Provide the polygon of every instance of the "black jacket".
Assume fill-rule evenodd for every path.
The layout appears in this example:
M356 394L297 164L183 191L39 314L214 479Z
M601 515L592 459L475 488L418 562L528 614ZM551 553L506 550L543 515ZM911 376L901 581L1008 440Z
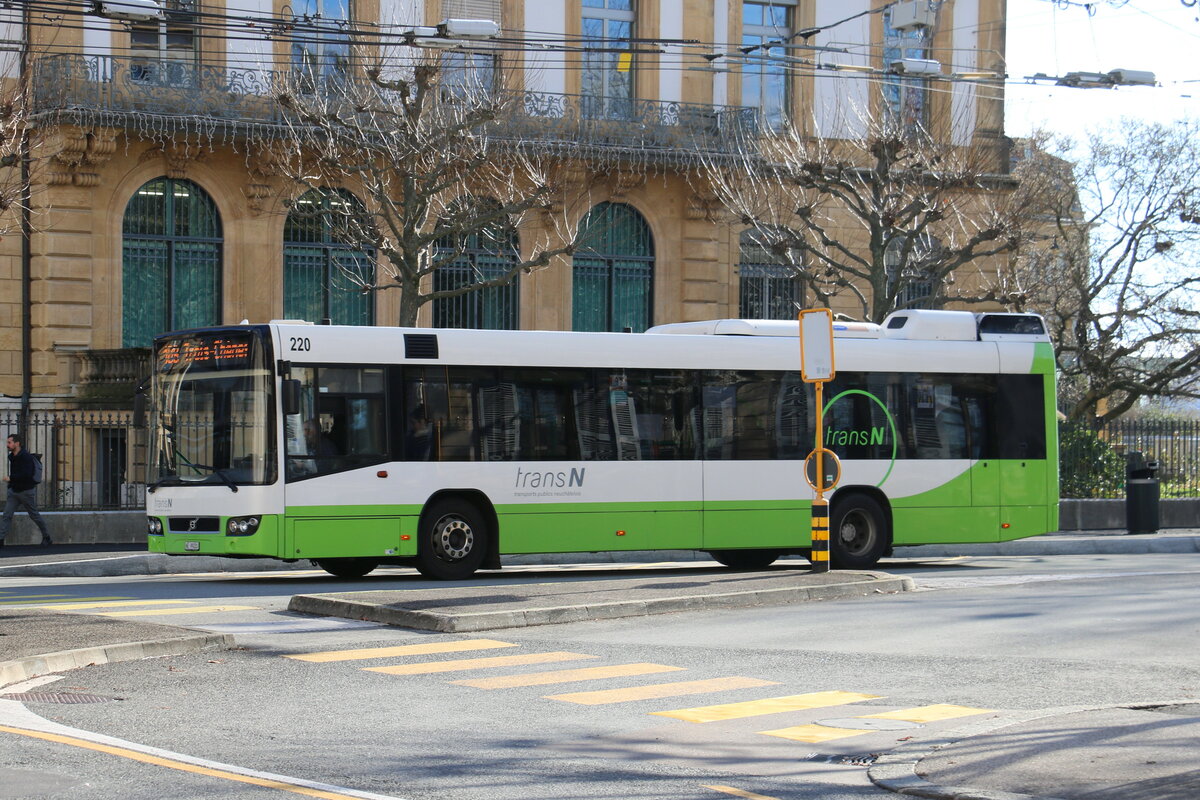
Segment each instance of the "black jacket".
M21 492L33 489L36 485L33 480L35 467L33 455L23 447L17 454L9 453L8 457L9 463L9 473L10 481L9 486L15 491Z

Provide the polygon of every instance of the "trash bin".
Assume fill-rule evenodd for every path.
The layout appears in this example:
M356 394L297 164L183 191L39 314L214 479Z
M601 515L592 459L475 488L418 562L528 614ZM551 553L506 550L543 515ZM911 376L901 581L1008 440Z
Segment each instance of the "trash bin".
M1142 452L1129 452L1127 456L1126 525L1128 533L1156 533L1159 529L1159 510L1160 488L1158 477L1158 462L1151 460L1146 460Z

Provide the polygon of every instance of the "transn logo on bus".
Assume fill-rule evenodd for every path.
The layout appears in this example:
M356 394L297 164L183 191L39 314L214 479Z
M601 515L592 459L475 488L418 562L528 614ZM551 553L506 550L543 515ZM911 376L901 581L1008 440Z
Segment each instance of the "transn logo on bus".
M514 488L557 488L583 486L586 468L573 468L568 471L523 471L518 467Z
M874 445L883 445L885 440L885 427L874 427L868 430L839 430L829 426L826 432L824 441L827 446Z

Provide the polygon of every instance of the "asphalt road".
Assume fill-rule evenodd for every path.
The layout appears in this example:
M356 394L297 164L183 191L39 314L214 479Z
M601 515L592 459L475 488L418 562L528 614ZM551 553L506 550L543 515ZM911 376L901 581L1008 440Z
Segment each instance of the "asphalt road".
M428 586L408 570L387 571L362 581L337 581L320 573L4 580L0 588L9 598L51 593L76 602L118 603L86 613L138 613L137 619L235 633L242 650L85 668L28 691L95 695L95 704L22 703L29 713L67 727L41 740L0 731L0 761L23 779L0 786L0 797L142 798L279 797L293 779L326 784L325 795L488 800L515 798L875 798L891 796L868 783L864 764L900 744L943 735L957 725L1014 712L1071 705L1190 699L1200 694L1200 555L1172 555L973 558L886 562L882 569L915 578L919 592L846 601L613 620L489 632L486 636L427 634L343 620L303 618L283 611L293 593ZM485 580L496 584L659 575L654 568L516 568ZM73 742L72 729L100 733L167 751L140 762L118 744L103 753ZM825 705L806 709L787 699L819 692ZM460 652L419 652L459 641ZM508 661L436 666L445 662L493 658ZM705 579L702 565L671 567ZM585 668L589 673L530 676Z

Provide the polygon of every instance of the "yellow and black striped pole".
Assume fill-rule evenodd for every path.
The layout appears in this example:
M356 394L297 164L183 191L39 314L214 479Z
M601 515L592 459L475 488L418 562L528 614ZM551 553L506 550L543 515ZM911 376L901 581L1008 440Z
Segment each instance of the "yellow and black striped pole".
M818 573L828 572L830 568L829 557L829 530L828 501L822 497L813 499L811 515L812 519L811 549L810 560L813 572Z

